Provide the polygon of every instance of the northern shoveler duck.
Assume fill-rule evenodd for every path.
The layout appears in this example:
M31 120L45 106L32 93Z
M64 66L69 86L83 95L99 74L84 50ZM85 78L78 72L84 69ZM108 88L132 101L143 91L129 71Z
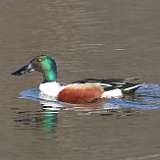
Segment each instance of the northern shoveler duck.
M45 55L41 55L34 58L26 65L22 67L16 71L12 73L12 75L19 76L24 74L28 72L37 71L41 72L43 76L43 82L39 86L40 91L45 95L47 95L51 97L53 97L60 101L75 104L81 104L95 102L95 101L110 98L121 98L126 94L134 93L135 90L139 88L141 84L133 82L130 82L129 79L125 80L119 79L118 80L114 79L110 79L106 80L102 79L87 79L73 82L69 84L65 85L61 85L61 84L57 82L57 66L55 61L52 57Z

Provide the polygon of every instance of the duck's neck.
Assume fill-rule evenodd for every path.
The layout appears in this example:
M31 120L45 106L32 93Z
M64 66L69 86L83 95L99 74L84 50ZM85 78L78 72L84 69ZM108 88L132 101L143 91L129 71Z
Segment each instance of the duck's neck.
M53 82L57 80L57 71L49 70L50 71L45 71L43 74L43 80L44 84L46 82Z

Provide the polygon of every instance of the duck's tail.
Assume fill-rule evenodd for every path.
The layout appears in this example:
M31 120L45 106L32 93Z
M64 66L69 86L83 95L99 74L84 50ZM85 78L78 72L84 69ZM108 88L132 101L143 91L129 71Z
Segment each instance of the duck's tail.
M134 93L138 88L142 86L142 84L137 84L129 83L125 83L124 86L123 84L121 88L120 86L120 88L124 94L127 93Z
M142 86L141 80L137 78L131 77L129 78L122 80L124 81L118 82L113 82L112 85L120 89L121 89L121 91L125 94L130 94L131 92L131 94L135 92L138 88Z

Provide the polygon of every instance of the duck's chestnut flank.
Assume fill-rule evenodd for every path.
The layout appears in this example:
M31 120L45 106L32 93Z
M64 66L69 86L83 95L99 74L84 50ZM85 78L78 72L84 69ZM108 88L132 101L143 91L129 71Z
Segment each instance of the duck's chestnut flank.
M100 85L92 84L72 84L74 85L70 85L62 90L58 95L58 100L69 103L80 104L95 102L96 100L100 99L104 91L104 90Z

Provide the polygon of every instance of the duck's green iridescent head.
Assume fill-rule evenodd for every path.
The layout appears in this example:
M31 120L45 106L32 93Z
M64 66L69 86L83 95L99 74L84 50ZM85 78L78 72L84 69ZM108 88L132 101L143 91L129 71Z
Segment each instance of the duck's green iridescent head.
M45 55L41 55L39 56L38 56L32 59L29 63L29 64L26 65L14 72L11 74L14 75L19 76L24 74L28 72L37 71L41 72L43 75L44 82L49 82L58 80L57 79L57 68L55 60L49 56Z

